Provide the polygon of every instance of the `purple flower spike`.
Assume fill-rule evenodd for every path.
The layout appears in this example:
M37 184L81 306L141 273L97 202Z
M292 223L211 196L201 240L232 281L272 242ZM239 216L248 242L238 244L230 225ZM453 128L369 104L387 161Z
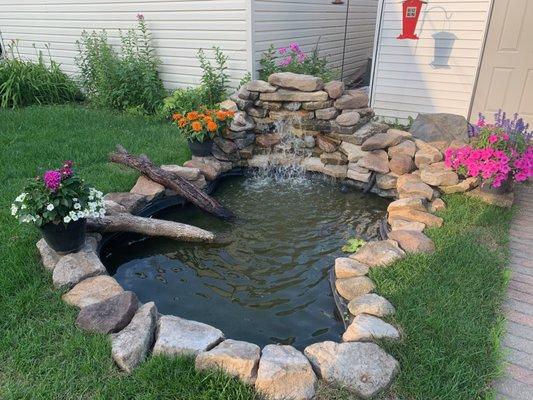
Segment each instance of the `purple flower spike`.
M144 20L144 15L142 13L138 13L137 15L137 19L140 21Z
M296 53L300 53L302 52L300 47L297 42L293 42L289 44L289 48L294 52Z
M59 171L53 170L49 170L44 173L43 178L46 187L52 191L56 191L59 187L61 183L62 177L61 173Z
M278 53L281 55L285 55L287 53L288 49L287 47L282 47L278 49Z
M284 58L279 62L279 65L283 67L287 67L292 61L292 57L290 56L288 56Z

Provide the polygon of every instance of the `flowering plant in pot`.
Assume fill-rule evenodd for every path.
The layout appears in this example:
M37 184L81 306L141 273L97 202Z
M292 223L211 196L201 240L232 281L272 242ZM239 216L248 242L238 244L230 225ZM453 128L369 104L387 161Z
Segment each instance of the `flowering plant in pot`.
M211 155L211 150L214 138L219 135L227 129L234 115L233 111L210 109L205 109L201 111L192 111L185 114L177 113L173 114L172 119L180 131L186 138L192 153L195 156L203 157Z
M507 118L505 113L499 111L495 116L495 121L492 125L487 123L485 118L481 113L476 125L472 127L471 134L472 138L471 144L460 148L448 148L445 152L445 164L462 176L478 177L482 179L481 189L488 192L503 193L510 191L513 184L523 182L533 175L533 148L530 144L532 133L528 131L529 127L516 113L512 120Z
M41 229L42 234L48 245L60 254L65 254L79 250L83 246L85 239L85 226L87 217L101 217L105 215L105 210L102 192L88 186L75 172L71 161L66 161L61 168L47 171L42 175L29 180L23 192L16 198L11 207L11 213L22 223L32 223Z

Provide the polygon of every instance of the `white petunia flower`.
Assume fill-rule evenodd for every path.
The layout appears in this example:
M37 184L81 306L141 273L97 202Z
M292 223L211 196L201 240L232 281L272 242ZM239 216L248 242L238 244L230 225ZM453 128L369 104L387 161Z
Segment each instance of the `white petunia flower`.
M75 203L73 207L76 211L77 210L81 209L81 204L79 203Z
M68 224L69 223L71 222L71 218L69 216L65 216L63 219L64 223Z
M12 204L11 207L11 215L14 216L16 215L18 211L18 207L14 204Z
M54 210L54 205L50 203L50 205L49 203L46 208L49 212L50 211Z

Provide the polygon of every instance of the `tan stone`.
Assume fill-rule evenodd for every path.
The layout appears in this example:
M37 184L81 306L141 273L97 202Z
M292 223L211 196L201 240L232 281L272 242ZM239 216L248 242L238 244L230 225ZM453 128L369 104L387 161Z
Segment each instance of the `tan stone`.
M106 300L124 291L120 284L113 278L107 275L101 275L86 279L77 284L68 292L63 295L62 298L66 303L80 308Z
M394 314L395 310L393 306L387 299L374 293L370 293L355 298L349 302L348 307L351 314L355 316L362 314L366 314L373 315L379 317L383 317L388 316Z
M389 168L388 156L386 152L382 150L376 150L368 153L358 160L358 166L374 171L384 174L388 173L390 169Z
M330 120L335 119L338 115L338 110L333 107L328 107L330 108L318 109L315 112L315 114L316 118L320 120Z
M400 143L394 146L388 147L388 154L390 158L394 158L396 156L400 155L409 157L413 158L416 152L416 146L414 142L410 140L405 140Z
M427 212L426 208L425 203L423 199L419 197L412 197L410 198L405 198L393 201L387 206L387 211L390 212L401 209L412 209Z
M395 189L396 187L397 177L390 174L377 174L376 179L376 184L378 188L385 190Z
M349 278L358 276L362 276L367 274L369 269L368 266L353 259L346 257L340 257L336 258L334 268L336 278L339 279Z
M359 113L355 112L349 112L347 113L343 113L337 117L335 121L338 125L347 127L357 125L360 119Z
M266 92L274 92L278 89L274 86L273 86L267 82L262 80L253 80L249 82L248 82L245 87L249 91L265 93Z
M184 167L176 165L161 165L161 169L172 173L185 179L190 181L192 180L196 180L200 178L201 172L199 168L189 167Z
M363 168L356 165L358 164L353 163L349 163L348 165L347 178L357 181L364 182L369 182L371 174L371 172L365 168Z
M389 223L392 231L401 230L406 230L417 231L422 232L425 228L425 224L418 222L408 221L400 219L389 219Z
M273 134L266 134L256 135L255 140L255 145L260 148L269 148L281 142L281 136L275 133L271 133Z
M329 153L323 152L320 156L321 161L325 164L330 165L343 165L348 164L347 158L341 154L343 153L337 152Z
M413 197L418 197L425 198L430 201L434 196L434 192L432 188L428 185L422 182L411 181L403 182L398 178L397 184L397 188L400 198Z
M432 240L426 236L426 235L419 231L400 230L396 230L389 233L389 238L398 242L401 248L408 253L431 253L435 251L435 246Z
M446 168L442 168L438 165L432 164L434 165L429 165L422 168L420 176L422 181L432 186L449 186L456 185L459 180L457 173Z
M349 162L352 163L352 162L356 162L368 153L363 151L362 151L360 146L347 142L343 141L340 146L340 151L344 153L347 157Z
M345 86L344 82L340 81L330 81L324 86L324 90L328 93L329 97L333 99L336 99L342 96L343 92L344 92Z
M498 194L488 193L481 190L481 188L477 188L469 192L464 193L469 197L475 198L489 204L495 205L500 207L504 207L508 208L512 206L514 201L514 196L513 192L508 193L504 194Z
M398 175L403 175L408 173L412 171L415 167L415 165L412 158L408 156L399 154L392 157L389 163L390 170L394 173Z
M320 149L327 153L331 153L335 152L338 148L339 147L338 142L330 138L320 134L316 136L316 143Z
M343 95L335 101L334 106L338 109L355 109L367 107L369 101L368 96L365 92L361 91L355 91L348 94Z
M369 138L363 142L362 146L362 150L367 151L385 149L391 146L395 146L402 142L405 138L401 131L393 130L389 129L387 132L379 133Z
M375 285L371 279L365 276L357 276L349 278L335 279L335 285L336 289L340 296L349 301L357 297L371 292L375 289Z
M446 206L443 200L439 198L437 198L431 202L428 208L431 213L433 213L447 209L446 208Z
M149 179L142 175L141 175L134 186L130 191L130 193L133 193L146 196L150 198L154 198L164 192L165 188L164 186Z
M472 189L479 185L479 179L476 177L470 177L461 181L455 185L447 186L440 186L439 189L445 194L462 193Z
M265 101L292 101L307 102L328 101L328 94L324 91L309 92L305 92L294 90L283 89L279 89L273 93L260 93L260 100Z
M367 341L386 339L393 340L397 340L401 337L398 331L394 326L383 321L379 318L368 314L361 314L356 316L342 337L344 342Z
M315 111L313 110L319 111L323 109L327 109L332 107L333 105L333 101L331 100L327 100L325 101L319 101L303 102L302 105L302 109L310 111Z
M238 110L237 104L232 100L229 99L224 101L219 104L219 108L222 110L237 112Z
M321 89L325 86L321 78L310 75L301 74L297 74L290 72L279 72L270 75L268 79L268 84L288 89L295 89L304 92L313 92Z
M295 111L283 110L276 111L272 110L269 115L271 119L278 120L308 120L314 118L314 112L310 111L300 110Z
M385 240L383 241L374 241L365 243L351 258L361 262L371 267L384 266L388 265L404 256L405 254L398 246L397 242L390 240Z
M427 212L411 209L405 208L407 209L400 209L389 212L389 219L402 219L407 221L416 222L420 222L424 224L429 227L440 227L443 223L443 219L432 214Z

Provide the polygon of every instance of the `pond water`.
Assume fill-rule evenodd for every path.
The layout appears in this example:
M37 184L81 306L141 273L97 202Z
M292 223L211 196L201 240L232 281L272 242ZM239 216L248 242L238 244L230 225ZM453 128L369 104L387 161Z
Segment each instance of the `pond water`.
M306 176L302 178L278 180L262 176L225 178L214 194L224 204L234 211L238 217L234 222L223 221L210 216L191 206L166 212L158 217L191 224L228 236L232 242L222 245L188 244L161 238L122 237L125 240L115 240L103 249L102 258L109 271L126 290L134 291L142 302L155 301L160 313L174 315L210 324L222 330L228 338L250 341L262 346L271 343L291 344L301 349L309 344L325 340L338 340L343 331L342 321L335 314L335 305L329 283L328 273L336 257L342 255L340 248L348 239L355 236L370 239L377 237L379 221L384 215L388 202L374 195L342 190L339 184L321 177Z

